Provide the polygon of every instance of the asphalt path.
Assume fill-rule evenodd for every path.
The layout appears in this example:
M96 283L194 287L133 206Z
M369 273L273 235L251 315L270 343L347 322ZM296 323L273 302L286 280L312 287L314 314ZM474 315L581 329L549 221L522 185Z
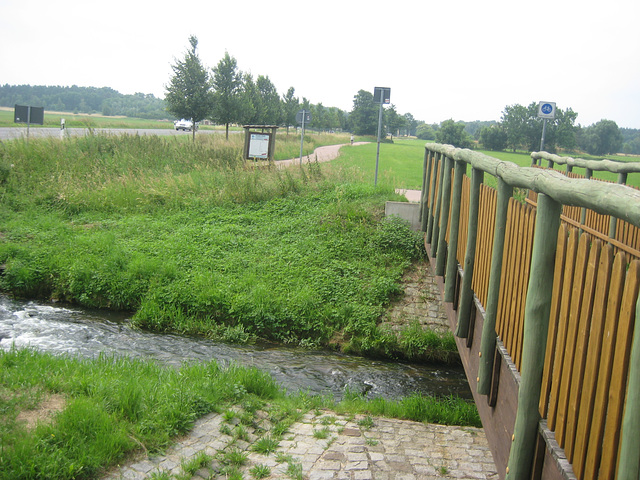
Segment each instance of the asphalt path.
M96 133L119 135L162 135L166 136L187 135L191 136L193 132L178 131L171 129L110 129L96 128L92 130ZM25 138L27 137L27 127L0 127L0 140L11 140ZM58 128L49 128L31 127L29 130L29 138L47 138L52 137L59 138L62 131ZM68 128L64 130L66 136L84 136L89 132L89 128ZM200 129L196 134L224 134L224 130L214 130Z

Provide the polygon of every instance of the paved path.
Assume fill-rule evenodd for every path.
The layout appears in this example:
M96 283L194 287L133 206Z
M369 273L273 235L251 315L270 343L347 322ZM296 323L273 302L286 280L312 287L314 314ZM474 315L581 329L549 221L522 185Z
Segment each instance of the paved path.
M348 144L340 144L336 145L331 145L318 147L314 150L313 154L304 156L302 158L302 163L304 164L310 162L326 162L334 159L338 157L340 153L340 149L344 146L350 145ZM300 165L300 157L292 159L275 161L276 166L280 167L284 167L292 165ZM354 146L366 144L370 142L353 142Z
M259 439L270 437L263 429L268 422L265 413L258 427L238 426L237 418L227 422L222 414L210 414L200 419L189 435L161 456L145 457L111 472L105 479L140 480L150 478L185 478L199 480L214 478L258 478L256 469L262 469L268 479L345 480L427 480L447 478L464 479L498 479L497 473L482 429L467 427L451 427L359 415L352 418L326 411L315 411L306 414L284 434L276 449L269 454L257 453L254 446ZM243 476L233 477L229 461L233 457L244 459L244 463L236 468L235 473ZM199 466L185 469L188 461L198 458L203 459ZM243 433L242 439L235 432L239 427Z

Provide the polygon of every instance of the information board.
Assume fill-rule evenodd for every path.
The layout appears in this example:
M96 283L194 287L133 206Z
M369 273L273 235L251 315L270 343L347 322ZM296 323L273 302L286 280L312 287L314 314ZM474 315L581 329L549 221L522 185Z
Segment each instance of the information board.
M250 136L248 158L264 159L268 159L269 145L270 134L255 133L251 133Z

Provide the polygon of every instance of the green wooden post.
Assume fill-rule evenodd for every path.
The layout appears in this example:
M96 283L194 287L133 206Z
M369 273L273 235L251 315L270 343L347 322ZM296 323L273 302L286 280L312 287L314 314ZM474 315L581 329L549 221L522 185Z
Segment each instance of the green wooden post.
M609 238L614 239L615 239L616 235L617 227L617 219L615 216L611 215L610 217L610 221ZM618 179L617 183L620 184L624 185L626 182L627 178L627 174L622 172L618 174Z
M640 432L640 324L636 323L633 340L629 368L624 417L622 427L618 472L616 478L623 480L640 480L640 436L637 432ZM636 311L635 318L640 320L640 297L636 303Z
M496 219L488 291L486 311L482 334L477 389L478 393L486 395L490 394L494 355L497 334L495 328L499 298L507 217L509 201L513 193L513 187L497 177L498 189L496 212Z
M586 221L586 211L587 209L583 207L581 210L581 225L585 225ZM592 175L592 170L586 167L585 172L585 177L586 179L590 179ZM580 234L582 234L584 230L580 229Z
M431 178L431 186L429 192L430 199L432 197L431 204L432 204L431 209L429 213L428 223L426 235L427 243L431 244L433 235L435 213L436 207L436 200L434 197L436 189L437 171L440 155L439 153L435 153L432 157Z
M540 416L538 408L543 372L553 285L553 279L557 239L562 205L545 194L539 194L530 274L525 306L524 332L521 369L521 381L518 393L518 401L513 440L509 456L506 480L518 480L530 478Z
M434 222L432 235L430 243L431 245L431 251L432 255L437 255L440 224L439 225L440 213L442 206L443 187L444 167L445 163L446 163L444 154L440 153L439 170L440 170L439 177L439 185L435 208Z
M466 171L466 163L462 161L456 161L454 171L454 182L452 196L452 204L449 247L448 251L445 280L444 297L444 301L450 303L454 301L458 262L457 259L457 252L460 218L460 211L461 203L463 178Z
M425 148L423 167L423 177L421 194L420 209L421 231L425 233L427 229L429 208L427 203L429 194L428 189L430 179L431 165L431 152Z
M464 262L463 277L458 317L458 325L455 333L457 337L467 338L468 334L471 310L473 299L472 282L477 238L479 205L479 198L480 186L483 182L484 172L478 168L473 168L471 181L468 231L466 253Z
M449 157L446 157L444 164L444 171L442 187L442 193L440 213L440 225L435 272L436 276L444 276L445 271L446 251L447 247L446 240L447 226L449 215L451 200L451 178L452 164L453 160Z

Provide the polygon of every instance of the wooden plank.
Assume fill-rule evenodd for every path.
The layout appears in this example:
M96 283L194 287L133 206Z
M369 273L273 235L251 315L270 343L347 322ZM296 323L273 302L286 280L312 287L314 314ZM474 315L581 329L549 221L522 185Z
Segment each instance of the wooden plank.
M565 452L569 461L573 460L575 437L577 428L580 399L585 368L589 336L597 276L597 272L602 244L600 240L596 240L591 245L583 290L583 299L578 319L576 343L574 361L570 379L570 392L568 402L566 438L565 445Z
M578 325L578 319L583 297L583 287L585 280L587 259L591 237L587 234L582 234L579 241L573 285L571 307L569 312L564 360L562 366L562 374L559 393L558 403L557 422L555 430L556 439L561 447L565 448L565 437L567 424L568 406L571 382L571 375L574 359Z
M512 289L511 298L510 315L508 319L509 323L509 327L508 342L504 345L508 347L508 351L517 367L518 365L515 354L517 331L517 321L520 310L520 306L519 302L523 301L521 292L522 272L522 257L523 247L522 234L524 229L525 215L521 204L516 204L516 219L517 225L514 234L514 244L511 248L514 256Z
M560 293L562 296L559 319L560 319L556 341L556 357L552 374L551 390L549 399L548 416L548 425L551 431L555 432L562 371L562 366L564 362L565 350L565 346L569 313L571 302L571 295L575 270L575 264L577 252L579 235L577 229L573 229L570 234L567 246L567 254L565 262L565 270L562 290Z
M516 364L520 372L522 357L522 350L524 331L526 298L530 276L536 218L536 210L526 206L522 206L525 210L525 229L523 235L524 256L521 260L522 272L520 276L520 308L518 317L516 342L517 346L516 353Z
M599 469L602 452L602 439L605 427L608 394L611 380L614 351L626 272L627 260L625 253L618 253L615 257L611 278L606 309L606 318L602 338L601 356L598 368L598 379L596 387L595 406L592 419L591 432L589 437L583 478L595 478Z
M611 278L611 272L613 264L613 249L611 245L605 245L602 250L598 270L598 277L594 297L594 307L589 338L588 353L581 398L579 418L572 464L577 477L583 478L589 438L591 434L591 426L594 413L595 396L598 379L598 368L601 356L603 335L606 317L606 309L608 294Z
M607 412L600 469L599 478L614 478L617 464L619 442L626 389L627 377L635 316L635 307L640 281L640 261L633 261L630 265L627 273L620 313L613 364L613 373L609 391Z
M568 234L566 225L561 224L558 235L557 251L555 264L553 297L550 315L550 321L545 358L545 366L543 376L542 387L539 410L542 419L547 417L549 397L551 389L551 382L552 374L556 352L556 340L559 324L559 318L562 295L562 289L567 249L567 244Z
M513 255L511 255L511 246L513 245L514 225L514 202L512 198L508 201L507 216L507 222L505 228L505 238L502 267L500 292L496 322L496 332L504 344L506 342L507 326L507 318L510 306L509 301L511 292L512 278L512 271Z

